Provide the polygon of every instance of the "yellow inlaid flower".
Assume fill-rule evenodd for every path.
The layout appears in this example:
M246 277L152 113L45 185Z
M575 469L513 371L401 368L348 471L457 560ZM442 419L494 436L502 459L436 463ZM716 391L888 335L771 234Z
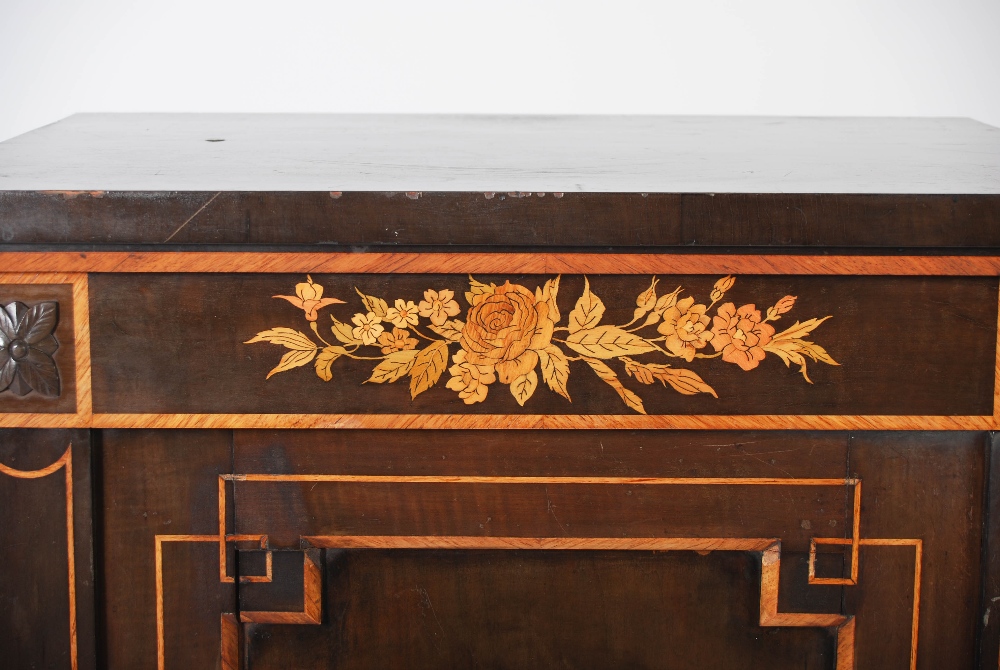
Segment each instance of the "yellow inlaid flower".
M355 339L360 340L366 345L375 345L384 330L379 318L371 311L366 314L358 313L352 317L352 322L357 326L353 329L352 334Z
M428 289L424 293L424 300L420 302L418 307L420 316L428 317L434 325L441 326L451 317L458 315L462 310L454 298L454 291L446 289L436 291Z
M386 312L385 319L398 328L404 328L408 325L417 325L419 319L417 305L412 301L405 302L401 299L396 299L394 307L389 308Z
M466 360L467 351L461 350L452 356L454 365L449 368L449 372L452 376L446 384L447 388L456 391L465 404L473 404L485 400L488 392L488 385L496 381L496 374L492 366L476 365Z
M706 306L702 304L695 305L693 296L678 301L675 305L665 310L662 323L658 327L658 332L665 336L664 343L669 350L689 362L693 360L697 350L704 348L713 337L713 332L708 329L711 320L706 315Z

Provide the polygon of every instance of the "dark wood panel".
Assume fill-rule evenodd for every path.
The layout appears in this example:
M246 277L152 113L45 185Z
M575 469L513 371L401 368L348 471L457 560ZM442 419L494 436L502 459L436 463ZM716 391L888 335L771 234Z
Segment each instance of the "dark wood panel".
M101 469L104 487L101 514L105 541L102 569L104 576L104 611L108 668L158 667L158 643L156 554L159 549L162 557L163 610L162 615L164 668L212 668L220 663L221 645L220 614L235 611L235 588L219 582L219 543L212 541L185 541L185 537L216 536L218 531L217 500L217 475L231 471L231 435L224 431L104 431L102 441Z
M984 483L983 527L984 537L982 544L982 585L978 626L978 667L982 670L993 670L998 667L998 657L1000 657L1000 616L998 616L998 604L1000 604L1000 437L994 432L984 438L985 443L987 472Z
M274 668L528 668L551 667L580 668L826 668L833 662L832 638L822 630L806 628L760 629L746 624L757 616L758 561L749 554L716 553L703 557L693 553L605 552L548 552L328 551L326 565L328 622L321 626L249 626L248 635L248 669Z
M995 248L1000 246L1000 195L776 194L623 193L505 194L426 192L415 198L401 192L346 192L331 198L331 192L184 192L128 191L66 194L29 191L0 191L0 232L6 245L68 245L86 248L104 245L250 245L272 248L309 246L333 250L397 247L455 251L455 246L500 249L629 249L672 248L680 252L701 249L747 247L774 248Z
M244 609L302 609L301 554L294 548L304 534L327 533L336 547L335 537L403 534L544 537L768 536L782 540L778 611L854 615L857 667L908 668L915 653L918 667L973 667L978 617L984 464L983 433L869 433L590 431L242 431L235 434L236 520L240 533L267 533L275 555L273 583L241 585ZM326 549L323 624L283 627L255 623L246 630L251 667L389 664L459 667L472 655L489 666L526 667L526 658L562 653L572 667L600 667L623 662L621 640L645 639L659 661L630 657L638 667L690 667L703 663L711 667L775 666L810 658L808 667L833 667L829 636L807 637L800 631L759 627L759 561L745 553L559 552ZM759 494L753 501L732 481L706 497L693 482L659 486L685 492L678 498L640 483L595 485L549 483L539 496L528 483L406 483L406 477L434 474L504 477L855 477L861 480L860 555L857 584L850 582L853 561L848 545L854 518L851 487L842 484L830 499L820 487L800 498L792 486ZM848 578L840 585L808 584L809 539L823 540L814 573L820 578ZM395 477L391 483L336 483L316 477L326 472ZM586 633L596 621L633 622L608 639ZM497 626L509 618L531 623L536 612L542 618L530 636ZM649 591L671 593L683 590L676 612L672 598L647 600ZM745 603L742 614L717 603ZM915 607L918 643L913 644ZM492 645L495 630L504 644ZM605 577L598 565L612 565Z
M850 470L863 476L862 533L866 537L921 538L923 576L920 593L918 668L974 668L979 600L985 464L984 433L895 433L855 433L851 435ZM864 547L861 554L860 588L846 591L847 607L870 624L857 630L858 658L870 659L868 664L857 667L908 668L905 659L911 643L908 621L913 601L912 571L916 557L911 546Z
M88 431L2 429L0 433L0 604L0 664L7 668L96 669L91 470L91 447Z
M571 362L567 389L571 403L539 381L533 396L521 407L506 385L494 382L485 401L468 405L447 385L452 373L445 369L435 387L412 400L407 378L393 384L364 384L378 361L340 358L330 368L332 381L324 383L314 370L315 361L264 380L288 350L272 343L244 344L259 332L281 326L302 332L315 346L321 346L302 310L272 295L293 295L303 277L287 275L93 275L91 280L94 411L114 413L323 413L632 414L616 392L581 361ZM997 283L994 278L745 276L707 315L717 315L723 304L755 304L761 316L784 295L798 296L792 311L773 324L775 337L798 321L833 316L805 337L821 345L839 365L808 361L809 384L794 364L788 367L772 352L750 371L719 358L686 360L652 354L638 358L696 372L717 394L682 395L656 382L648 387L629 377L621 360L607 360L626 388L637 394L649 414L992 415L997 316ZM390 306L398 296L419 304L428 288L453 290L456 301L450 318L468 319L469 308L462 295L469 287L468 277L451 275L325 275L312 278L326 288L323 296L347 302L322 308L315 323L326 341L338 344L330 330L332 313L353 329L352 314L367 311L354 289L385 298ZM649 276L594 276L589 286L607 308L601 323L624 325L632 319L637 296L650 287ZM679 286L707 306L716 276L663 277L657 288L661 296ZM568 275L561 280L558 303L563 325L584 291L584 277ZM508 279L526 287L532 296L551 276L483 277L478 280L501 284ZM650 340L662 337L655 323L644 330ZM366 347L358 354L380 356L379 347ZM697 352L718 353L710 342ZM461 345L452 343L449 354L456 355ZM413 346L429 346L411 335ZM433 336L422 319L423 333Z

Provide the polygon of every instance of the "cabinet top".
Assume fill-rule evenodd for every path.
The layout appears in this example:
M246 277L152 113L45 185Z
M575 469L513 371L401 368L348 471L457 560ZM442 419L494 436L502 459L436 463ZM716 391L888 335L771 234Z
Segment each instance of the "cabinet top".
M1000 194L1000 130L968 119L595 116L354 115L313 114L78 114L0 144L0 191L79 190L112 191L267 191L693 193Z

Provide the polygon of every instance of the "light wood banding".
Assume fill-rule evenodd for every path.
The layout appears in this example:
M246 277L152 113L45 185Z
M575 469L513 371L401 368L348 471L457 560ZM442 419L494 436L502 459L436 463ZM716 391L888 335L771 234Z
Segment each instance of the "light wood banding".
M541 253L412 253L371 252L362 253L230 252L1 252L0 263L9 272L42 273L335 273L431 273L626 274L707 274L939 276L1000 276L1000 257L990 256L744 255L699 254Z

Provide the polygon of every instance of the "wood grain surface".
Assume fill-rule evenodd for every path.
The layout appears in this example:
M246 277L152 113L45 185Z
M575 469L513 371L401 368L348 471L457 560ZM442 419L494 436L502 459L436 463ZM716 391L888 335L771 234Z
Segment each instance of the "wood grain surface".
M11 668L68 668L82 670L96 667L96 635L90 459L91 447L88 431L0 429L0 500L4 501L0 529L0 605L0 655Z

